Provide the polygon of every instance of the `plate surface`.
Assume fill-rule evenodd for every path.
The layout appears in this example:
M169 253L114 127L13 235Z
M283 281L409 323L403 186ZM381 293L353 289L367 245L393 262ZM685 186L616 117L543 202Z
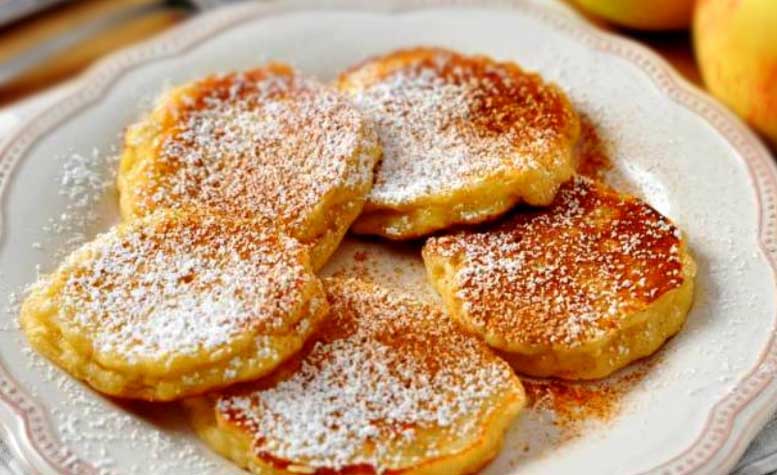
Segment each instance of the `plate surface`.
M403 46L430 44L516 61L562 86L607 142L615 166L610 177L674 219L689 234L691 250L700 266L695 302L685 330L671 341L619 401L617 414L605 421L590 421L578 437L560 438L561 426L545 419L542 410L530 411L511 428L503 452L484 474L544 474L567 473L636 474L726 473L777 405L777 351L774 340L777 312L774 257L777 253L777 173L767 152L739 121L679 78L664 62L637 45L597 31L558 4L536 1L331 2L326 8L312 0L289 4L243 5L205 15L157 39L107 59L77 81L66 98L20 128L0 148L2 215L0 248L0 296L8 295L8 306L0 317L0 422L14 436L15 448L40 474L232 474L231 465L212 454L191 435L175 407L119 403L101 397L31 353L15 322L22 290L41 272L51 271L65 252L118 220L115 192L111 186L121 131L147 108L162 88L212 72L246 68L272 59L290 62L304 72L329 81L341 69L368 56ZM388 282L429 295L415 249L349 240L327 272L381 272Z

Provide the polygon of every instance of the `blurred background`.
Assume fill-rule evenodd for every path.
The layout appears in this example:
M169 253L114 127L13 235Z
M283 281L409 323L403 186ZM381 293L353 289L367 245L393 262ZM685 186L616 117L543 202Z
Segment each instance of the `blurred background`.
M777 141L777 0L565 0L600 27L631 38L649 47L665 58L687 79L717 97L745 120L775 148ZM146 39L204 11L235 0L0 0L0 108L5 107L75 76L96 60L116 50Z

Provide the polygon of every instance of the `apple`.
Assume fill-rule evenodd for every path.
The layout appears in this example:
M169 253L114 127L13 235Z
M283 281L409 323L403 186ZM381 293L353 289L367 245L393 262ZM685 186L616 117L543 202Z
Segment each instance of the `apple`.
M710 92L719 98L753 126L777 144L777 0L699 0L695 11L693 22L695 51L704 82Z
M632 28L646 30L663 30L684 29L690 25L693 10L694 0L574 0L582 9L616 24Z

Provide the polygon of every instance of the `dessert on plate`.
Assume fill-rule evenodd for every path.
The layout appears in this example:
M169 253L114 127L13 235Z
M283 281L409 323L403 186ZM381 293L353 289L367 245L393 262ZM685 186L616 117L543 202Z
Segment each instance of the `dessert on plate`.
M667 218L638 198L622 194L586 178L579 177L563 185L552 206L535 209L518 209L502 221L476 229L470 229L429 239L423 249L423 257L431 280L442 296L449 313L471 331L481 336L520 373L536 376L553 376L568 379L601 378L637 359L651 354L682 327L691 304L696 267L680 230Z
M153 401L183 400L193 428L215 451L259 475L326 474L464 475L476 472L498 454L505 432L527 401L519 375L571 379L599 379L655 351L682 327L692 301L696 267L679 227L642 200L575 174L580 119L560 88L513 64L428 46L377 56L343 72L332 88L278 64L191 81L166 93L148 115L127 130L118 178L122 223L72 253L59 268L33 286L21 309L21 325L32 347L77 378L108 395ZM416 251L443 300L421 301L364 278L316 277L349 230L396 240L433 236L402 248Z
M365 61L342 74L336 84L375 122L385 155L376 172L376 178L363 212L353 226L354 232L398 239L417 238L457 224L473 224L496 218L520 202L546 206L553 198L560 184L572 177L575 167L573 149L579 134L579 118L565 94L556 86L510 62L498 62L483 56L467 56L441 48L417 48L397 51Z
M250 220L185 210L162 210L116 227L72 253L58 269L37 283L22 306L20 320L31 346L67 371L103 393L118 397L151 400L172 400L265 375L298 351L328 310L319 278L314 275L306 248L268 225L263 230Z
M455 475L474 472L494 457L501 445L503 433L525 402L523 387L509 366L495 355L481 340L459 329L438 307L393 294L374 284L354 279L329 279L325 283L331 314L299 358L290 361L271 376L236 388L186 401L196 430L214 449L257 474L342 473L371 473Z
M213 208L224 213L244 217L271 217L283 231L311 248L311 259L315 269L323 266L361 210L373 181L373 171L381 153L372 125L344 95L278 62L244 72L210 76L175 88L161 96L152 112L128 129L118 177L121 211L125 220L141 216L160 208L188 206Z

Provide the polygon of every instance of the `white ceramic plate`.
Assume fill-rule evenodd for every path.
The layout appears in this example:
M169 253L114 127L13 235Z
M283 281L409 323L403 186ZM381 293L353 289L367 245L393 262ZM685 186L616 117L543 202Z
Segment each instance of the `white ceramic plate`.
M580 436L560 443L546 442L555 428L530 411L511 429L503 452L484 474L554 474L558 473L639 474L726 473L777 405L775 327L777 316L775 281L777 174L766 150L735 118L679 78L665 63L640 46L594 30L565 8L550 2L469 2L465 1L387 2L338 2L325 8L312 0L289 5L245 5L205 15L159 38L110 58L79 79L67 97L20 128L0 149L0 185L2 189L2 239L0 243L0 293L9 295L8 309L0 319L0 421L14 437L14 448L38 473L81 474L111 473L203 475L234 472L231 465L208 451L193 438L174 406L129 405L104 399L30 353L15 323L19 290L35 279L37 265L43 272L53 269L62 253L117 220L116 198L109 185L114 164L111 159L123 128L148 107L149 99L166 87L210 72L246 68L269 59L289 61L306 73L330 80L341 69L370 55L404 46L434 44L515 61L559 83L598 127L610 145L619 180L679 223L690 237L691 249L700 265L695 303L685 330L667 345L644 378L624 396L618 414L603 424L592 422ZM330 269L360 265L352 252L362 248L401 269L401 283L425 291L422 270L412 250L382 252L380 243L348 243ZM92 167L87 181L67 182L67 169L80 160Z

